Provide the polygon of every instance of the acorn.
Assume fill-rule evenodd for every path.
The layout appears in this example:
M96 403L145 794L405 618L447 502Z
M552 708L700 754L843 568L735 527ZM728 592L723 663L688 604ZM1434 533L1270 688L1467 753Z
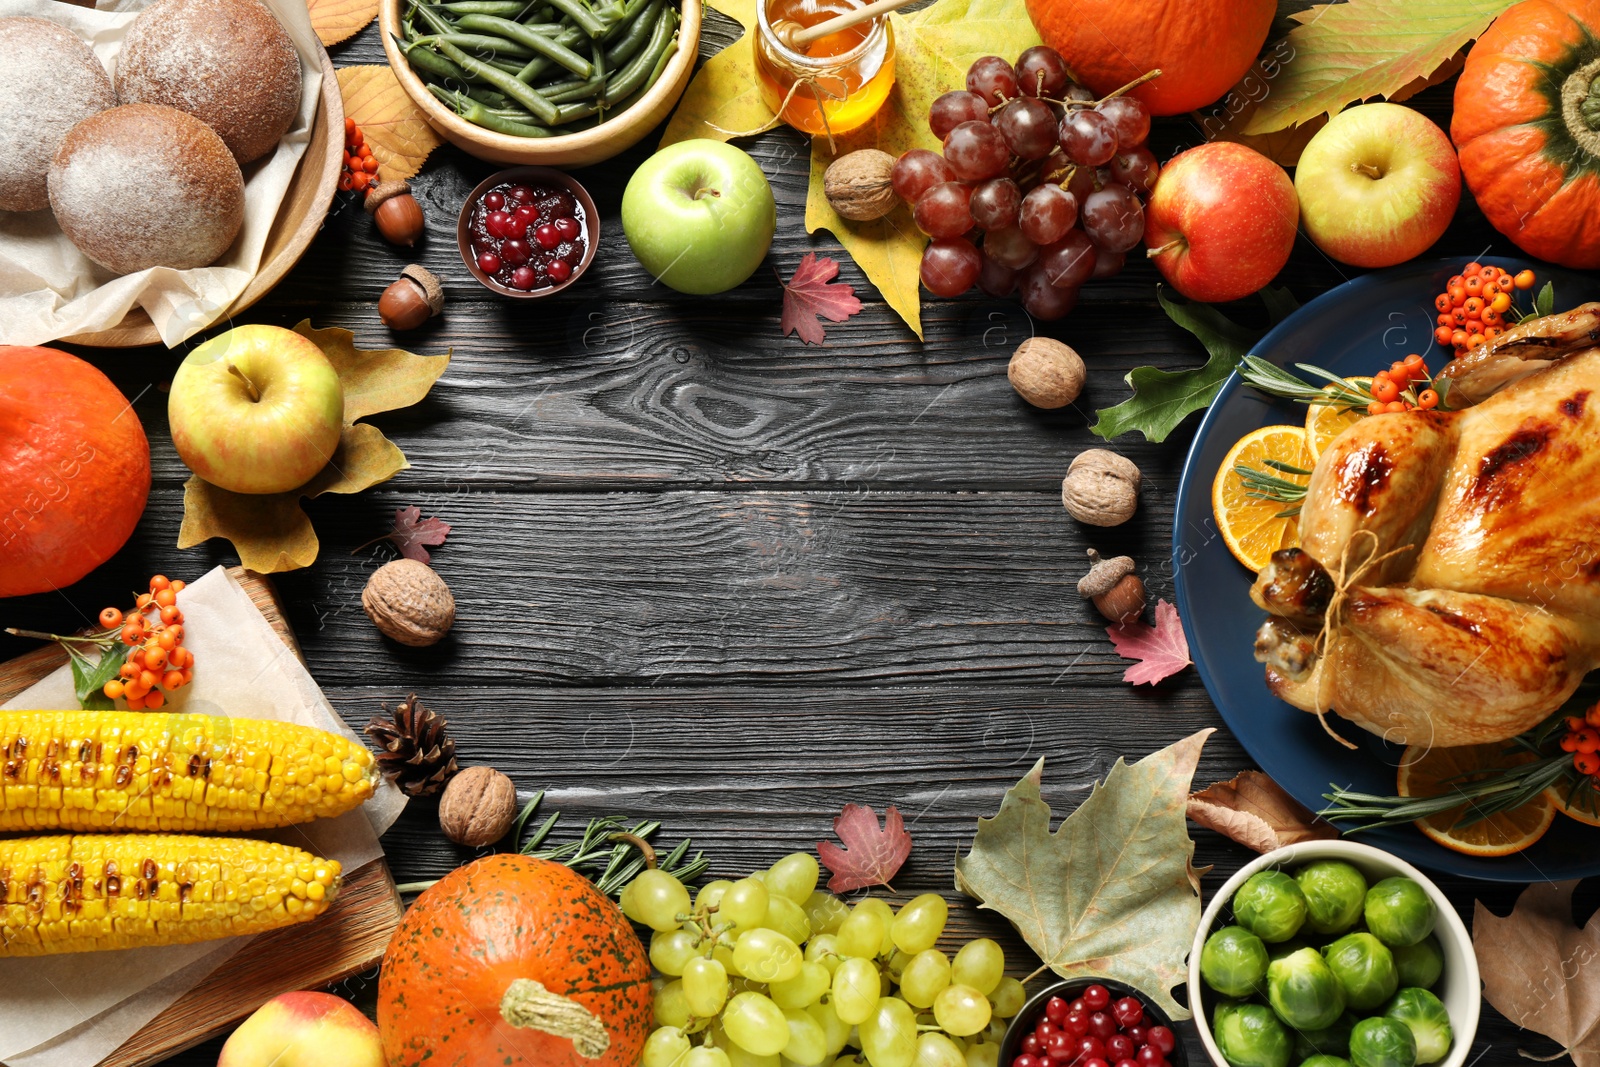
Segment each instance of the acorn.
M372 216L381 235L391 243L410 247L425 233L425 219L420 205L411 193L409 184L403 180L381 182L368 190L364 202L365 210Z
M1142 581L1135 572L1137 567L1136 561L1126 555L1103 560L1098 552L1091 548L1087 553L1092 562L1091 570L1076 584L1080 595L1091 600L1103 616L1112 622L1123 624L1138 620L1143 614L1146 604L1146 591Z
M403 269L399 278L385 289L378 302L378 312L382 321L393 330L402 331L413 329L420 326L432 317L441 313L443 306L443 290L437 277L419 264L410 264Z

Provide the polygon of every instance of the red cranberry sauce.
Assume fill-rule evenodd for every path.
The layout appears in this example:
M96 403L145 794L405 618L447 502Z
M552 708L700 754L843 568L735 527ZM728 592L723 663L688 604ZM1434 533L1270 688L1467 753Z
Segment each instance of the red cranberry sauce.
M472 209L468 224L470 251L480 270L504 288L526 291L551 287L567 280L584 260L588 240L582 207L571 193L559 187L503 182L482 195Z

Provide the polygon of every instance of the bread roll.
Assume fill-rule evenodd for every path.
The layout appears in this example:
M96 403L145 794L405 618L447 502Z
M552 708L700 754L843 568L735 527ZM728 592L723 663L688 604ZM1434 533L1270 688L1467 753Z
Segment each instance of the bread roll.
M242 166L271 152L294 122L301 100L301 65L289 35L259 0L158 0L134 18L116 63L116 86L120 101L159 104L183 110L212 126Z
M48 174L49 200L61 229L86 256L113 272L125 274L156 266L186 269L211 264L229 248L243 223L244 185L240 168L219 136L205 123L177 109L147 104L127 104L96 114L73 127L63 140Z
M47 176L52 158L66 133L81 120L116 104L111 79L89 45L68 29L44 19L28 17L0 18L0 139L0 211L31 211L48 207Z

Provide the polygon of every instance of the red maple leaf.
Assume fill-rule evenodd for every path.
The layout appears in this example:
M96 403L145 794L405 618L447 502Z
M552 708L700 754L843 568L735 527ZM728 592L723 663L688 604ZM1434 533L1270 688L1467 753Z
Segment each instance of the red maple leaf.
M396 545L402 556L427 564L431 557L425 546L439 546L443 544L451 530L450 526L436 517L422 518L419 507L411 506L397 509L391 532L359 547L356 551L382 540L389 540Z
M910 853L912 840L895 805L887 806L881 829L876 812L869 806L847 804L834 822L835 833L846 849L826 841L817 844L818 855L832 873L827 887L835 894L876 885L887 887Z
M1141 621L1106 628L1117 653L1124 658L1140 661L1125 671L1123 680L1134 684L1147 683L1151 685L1180 671L1191 664L1190 654L1177 609L1164 599L1158 601L1155 611L1156 623L1153 627Z
M849 284L832 282L839 272L838 262L826 257L820 258L814 253L806 253L789 282L783 284L784 292L781 326L784 337L797 332L801 340L808 344L821 344L826 336L817 316L821 316L833 322L841 322L862 310L862 304Z

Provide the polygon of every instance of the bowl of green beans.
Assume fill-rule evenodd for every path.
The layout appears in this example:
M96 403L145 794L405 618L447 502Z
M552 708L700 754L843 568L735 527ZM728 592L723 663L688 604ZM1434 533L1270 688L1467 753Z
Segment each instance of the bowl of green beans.
M398 80L442 136L477 158L512 164L581 166L605 160L633 146L668 116L692 77L701 27L702 0L381 0L380 23L385 51Z

